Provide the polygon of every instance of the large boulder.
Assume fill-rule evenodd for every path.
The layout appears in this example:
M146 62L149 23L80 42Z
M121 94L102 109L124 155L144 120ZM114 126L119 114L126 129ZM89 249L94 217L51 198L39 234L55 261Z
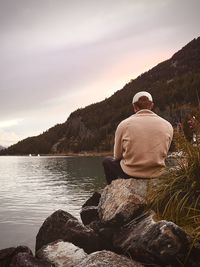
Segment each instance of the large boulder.
M84 249L88 254L95 251L100 250L100 244L98 235L94 231L94 230L81 224L77 219L68 213L59 209L46 219L39 231L36 238L36 251L46 245L60 239L64 241L70 242L79 247Z
M38 233L36 237L36 251L41 248L41 247L50 243L56 240L61 239L62 239L65 233L66 229L66 225L67 221L71 219L77 221L77 219L73 216L67 212L62 210L57 210L45 220Z
M11 267L53 267L53 265L46 261L42 260L40 260L36 258L28 253L24 252L20 252L13 258L11 263L10 266Z
M93 267L97 266L102 267L143 267L144 265L127 258L127 257L119 255L113 252L109 251L99 251L91 254L85 259L80 263L75 267Z
M0 266L3 267L10 267L11 262L14 257L19 253L24 252L30 255L33 255L31 250L29 250L31 249L25 246L19 246L17 247L13 247L7 248L0 250Z
M148 264L160 264L161 266L169 264L176 264L173 266L179 266L177 263L177 258L181 255L186 255L190 245L190 241L186 233L180 228L172 222L162 221L156 222L153 217L153 214L146 213L130 222L122 227L119 233L115 233L113 238L113 242L114 246L122 250L123 253L127 253L129 255L134 259L142 262Z
M122 225L127 222L131 220L134 216L138 215L145 205L146 203L146 197L148 185L148 180L135 179L132 178L128 179L120 179L114 180L111 184L106 186L103 191L101 195L100 202L98 208L99 217L102 223L109 224L115 224Z
M87 255L83 250L73 245L72 243L66 242L59 240L41 248L36 254L37 258L42 259L51 263L53 266L58 267L71 267L75 266L83 260Z

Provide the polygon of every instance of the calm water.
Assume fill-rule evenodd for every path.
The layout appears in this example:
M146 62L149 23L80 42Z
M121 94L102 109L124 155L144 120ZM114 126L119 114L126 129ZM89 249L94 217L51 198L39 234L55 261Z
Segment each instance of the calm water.
M96 190L101 189L105 184L103 171L101 163L102 157L0 157L0 249L12 246L22 245L26 245L34 250L36 235L45 218L58 209L63 209L78 218L81 206L92 194Z

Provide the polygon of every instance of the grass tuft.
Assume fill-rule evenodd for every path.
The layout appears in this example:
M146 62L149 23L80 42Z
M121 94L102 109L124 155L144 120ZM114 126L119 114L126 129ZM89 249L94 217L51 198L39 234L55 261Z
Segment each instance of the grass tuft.
M192 237L194 241L200 240L200 146L195 146L188 142L185 138L183 134L177 134L175 138L176 148L177 146L178 151L182 151L182 157L177 159L177 166L168 170L164 175L159 178L158 183L155 188L150 188L148 199L149 204L151 208L155 211L159 218L167 220L172 221L182 228Z

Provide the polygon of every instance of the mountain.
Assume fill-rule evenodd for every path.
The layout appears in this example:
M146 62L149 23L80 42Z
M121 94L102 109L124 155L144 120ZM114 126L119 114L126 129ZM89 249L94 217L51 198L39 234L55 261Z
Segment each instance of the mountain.
M98 152L105 151L111 151L113 146L113 138L115 130L119 122L132 114L132 98L135 93L142 90L148 90L153 96L156 107L154 111L168 120L175 126L177 122L183 122L185 118L193 109L197 108L199 104L200 88L200 37L193 40L176 53L169 59L159 64L128 83L120 90L115 93L110 97L98 103L92 104L84 108L73 111L65 123L56 125L38 136L27 138L23 140L3 151L4 154L27 154L32 153L36 154L57 153L65 153L87 151L94 151Z
M0 151L4 149L6 148L0 145Z

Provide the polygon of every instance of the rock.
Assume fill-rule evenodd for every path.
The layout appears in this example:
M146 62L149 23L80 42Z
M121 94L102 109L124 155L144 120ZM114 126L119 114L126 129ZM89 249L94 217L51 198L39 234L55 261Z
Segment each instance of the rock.
M87 225L94 221L98 220L99 219L98 212L98 207L94 206L87 206L83 207L80 213L81 219L84 225Z
M13 252L14 252L16 248L15 247L11 247L9 248L8 248L0 250L0 266L3 267L9 267L13 256Z
M58 267L71 267L75 266L85 258L86 258L87 254L81 249L77 247L70 243L61 241L56 241L44 247L38 251L37 252L36 256L40 259L46 260L46 261L50 262L53 266Z
M60 239L64 241L70 242L79 247L84 249L88 253L90 253L101 249L100 247L100 243L98 235L94 231L94 230L81 224L77 219L68 213L59 209L46 219L39 231L36 238L36 251L46 245Z
M98 206L101 195L100 193L96 192L94 192L92 196L83 204L80 214L81 219L84 225L87 225L94 221L99 220L98 211Z
M43 260L40 260L34 257L28 253L24 252L21 252L17 254L12 260L10 267L53 267L53 265Z
M41 248L41 247L50 243L56 240L61 239L62 239L65 233L66 228L65 226L68 220L71 219L78 221L77 220L76 218L67 212L62 210L59 210L55 212L46 219L40 229L36 237L36 251Z
M94 192L92 196L83 204L82 208L90 206L98 206L101 195L100 193L96 192Z
M124 256L122 256L110 251L99 251L88 255L88 257L87 258L77 265L75 266L78 267L93 267L97 266L102 267L143 267L143 265L127 258Z
M134 216L138 215L146 204L146 198L148 182L147 180L138 180L131 178L129 179L120 179L114 180L111 184L106 186L103 191L101 196L100 201L98 208L99 217L102 222L106 224L117 224L122 225L127 222L131 220Z
M163 265L176 263L176 258L182 254L186 255L186 254L189 249L189 245L190 241L188 237L184 231L172 222L162 221L156 222L153 218L153 214L147 213L133 220L126 225L121 228L120 232L115 234L113 238L113 244L118 248L129 255L134 259L142 262L148 264L158 264ZM176 267L180 265L175 264Z
M16 255L21 252L25 252L31 255L32 255L32 251L28 247L24 246L20 246L16 247L13 247L7 248L0 250L0 266L3 267L10 267L10 264L12 260L15 256Z
M112 225L113 226L107 226L103 224L98 220L99 221L94 221L88 225L90 226L88 227L92 228L99 237L101 245L101 248L105 250L109 250L119 253L117 252L121 252L118 249L114 248L113 243L113 235L118 232L119 232L120 227Z
M81 224L80 222L73 220L69 220L66 224L65 229L65 233L63 237L63 240L66 241L71 242L75 245L81 248L83 248L86 253L91 253L102 249L100 239L98 235L94 232L94 230Z
M185 260L185 255L183 255L183 257L179 257L182 262L184 262L184 266L187 267L199 267L200 265L200 243L195 243L191 250L192 251L189 251L186 255L187 255Z

